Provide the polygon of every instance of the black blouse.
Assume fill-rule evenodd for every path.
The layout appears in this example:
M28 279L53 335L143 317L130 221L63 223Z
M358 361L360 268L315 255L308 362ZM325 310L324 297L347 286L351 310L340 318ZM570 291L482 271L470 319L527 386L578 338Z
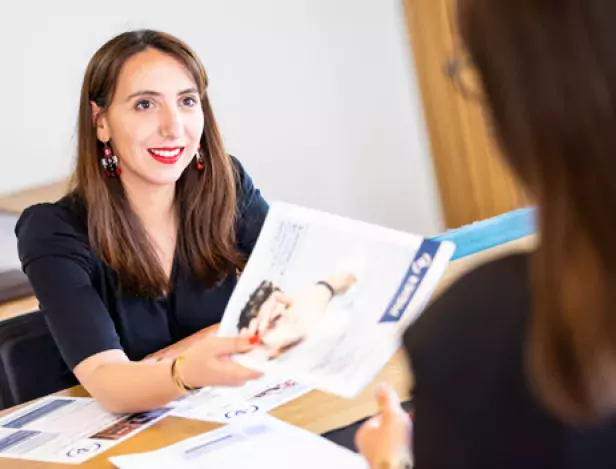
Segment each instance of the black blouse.
M405 345L415 374L413 447L416 469L438 468L501 469L537 468L546 469L595 469L616 467L616 417L577 428L560 420L544 409L535 396L526 372L525 353L532 299L530 286L529 255L517 254L488 263L467 274L439 297L408 330L405 336Z
M67 196L55 203L37 204L25 210L16 224L19 254L23 269L31 282L52 335L66 363L71 370L85 358L106 350L123 349L130 360L138 360L219 321L237 281L235 276L227 277L220 285L208 289L202 284L194 281L174 263L173 272L175 288L165 299L155 299L119 293L113 271L101 260L94 255L89 245L85 207L75 196ZM237 246L241 252L250 255L258 237L268 210L268 205L239 162L234 160L238 167L240 193L238 200Z

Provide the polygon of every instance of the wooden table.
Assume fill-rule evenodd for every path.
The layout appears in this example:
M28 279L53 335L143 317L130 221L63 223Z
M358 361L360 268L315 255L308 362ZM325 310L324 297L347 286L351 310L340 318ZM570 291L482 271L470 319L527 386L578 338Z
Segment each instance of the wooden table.
M402 399L408 400L412 381L409 367L402 352L398 352L383 369L376 379L355 399L348 400L317 391L313 391L302 397L272 411L271 415L292 424L319 434L345 426L376 413L375 386L382 382L390 382L398 392ZM109 450L78 466L86 469L115 468L108 460L110 456L148 451L160 448L217 428L219 424L210 423L174 417L167 417L151 427ZM66 465L0 458L0 466L4 469L32 469L70 467ZM84 389L79 386L56 394L62 396L81 397L88 396ZM0 415L15 410L9 409Z
M388 382L395 388L402 400L408 400L413 381L409 366L402 352L398 352L383 369L374 381L356 398L349 400L314 391L271 412L273 416L292 424L319 434L343 427L376 413L375 386L382 382ZM220 425L173 417L167 417L130 439L79 466L86 469L115 467L107 461L110 456L149 451L160 448L213 429ZM480 264L512 252L532 250L535 245L535 237L528 237L452 262L435 293L435 298L454 281L466 272ZM38 462L4 459L0 459L0 466L4 469L11 469L69 467L60 465ZM57 394L65 396L87 396L86 392L79 386ZM1 416L15 409L10 409L0 413Z

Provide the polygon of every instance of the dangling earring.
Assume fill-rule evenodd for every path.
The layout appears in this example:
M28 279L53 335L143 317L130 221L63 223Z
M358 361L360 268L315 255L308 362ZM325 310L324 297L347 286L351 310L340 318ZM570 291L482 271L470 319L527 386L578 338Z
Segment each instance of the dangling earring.
M205 167L205 162L202 154L200 150L201 146L199 144L197 151L195 155L196 165L198 171L203 171Z
M113 153L110 147L107 142L104 142L104 147L103 151L105 156L101 159L101 163L104 169L104 173L108 178L120 176L122 170L119 168L117 155L116 157Z

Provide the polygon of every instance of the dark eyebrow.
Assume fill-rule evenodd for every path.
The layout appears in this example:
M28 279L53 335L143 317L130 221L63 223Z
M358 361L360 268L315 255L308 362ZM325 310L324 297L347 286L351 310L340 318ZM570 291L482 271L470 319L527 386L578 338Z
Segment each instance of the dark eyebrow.
M142 90L132 94L128 96L127 101L128 101L136 97L143 96L156 96L156 97L161 95L161 93L155 91L149 90ZM198 90L195 88L191 88L180 91L177 96L188 94L198 94Z
M190 89L186 89L178 93L178 95L193 94L198 94L198 90L195 88L188 88Z
M137 92L136 92L128 96L127 101L139 96L160 96L160 93L154 91L148 90L142 90Z

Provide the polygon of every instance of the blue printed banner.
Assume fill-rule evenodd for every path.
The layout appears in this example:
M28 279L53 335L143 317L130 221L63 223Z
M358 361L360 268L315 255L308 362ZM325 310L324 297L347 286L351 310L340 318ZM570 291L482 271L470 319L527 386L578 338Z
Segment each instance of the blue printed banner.
M394 322L398 322L401 318L430 267L441 243L429 240L424 240L418 250L399 288L387 309L385 313L379 321L381 323Z
M0 439L0 454L4 453L18 445L33 437L41 434L41 432L35 431L17 431L17 432L10 434L4 438Z
M15 419L1 425L2 427L12 429L20 429L34 422L39 419L47 416L51 413L74 402L72 399L57 399L34 409L23 415Z

